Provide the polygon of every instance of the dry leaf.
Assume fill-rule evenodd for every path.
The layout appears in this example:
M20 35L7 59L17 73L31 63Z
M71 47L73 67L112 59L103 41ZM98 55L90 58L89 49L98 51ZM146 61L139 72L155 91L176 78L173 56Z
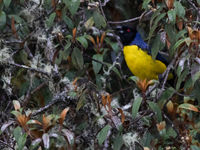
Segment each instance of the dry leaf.
M69 107L66 108L62 111L60 115L59 124L62 125L66 116L67 112L69 111Z
M161 122L157 124L156 123L157 129L159 132L163 130L163 128L164 130L166 126L166 122L164 121Z
M122 124L123 124L125 120L125 116L122 109L120 108L118 108L119 111L121 115L121 120Z

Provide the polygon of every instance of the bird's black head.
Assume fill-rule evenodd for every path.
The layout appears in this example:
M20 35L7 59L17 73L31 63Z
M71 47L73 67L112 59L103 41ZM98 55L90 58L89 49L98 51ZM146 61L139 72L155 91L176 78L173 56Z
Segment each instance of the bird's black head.
M136 35L136 31L137 33L136 29L126 26L117 26L116 29L115 29L120 38L123 45L129 45L134 39Z

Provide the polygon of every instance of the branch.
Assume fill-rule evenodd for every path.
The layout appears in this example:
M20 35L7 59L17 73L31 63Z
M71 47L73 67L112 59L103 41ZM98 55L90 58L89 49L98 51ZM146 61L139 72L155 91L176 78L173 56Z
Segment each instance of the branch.
M50 74L49 73L42 70L41 69L33 68L30 67L25 65L17 64L13 62L8 62L8 64L13 66L25 69L35 72L37 72L48 76L49 78L50 76Z
M144 12L141 16L126 20L120 21L108 21L108 24L122 24L132 22L139 20L140 20L144 17L146 17L152 14L154 12L151 10L148 12Z
M64 102L66 97L67 97L67 94L66 93L68 92L64 91L58 95L55 96L50 103L43 107L34 112L33 112L31 116L35 116L45 111L51 107L55 104L59 102Z
M164 78L164 80L162 84L161 90L158 94L156 100L159 99L164 91L165 87L168 77L168 76L170 72L170 71L173 67L176 62L176 60L177 56L174 57L174 58L168 66L164 73L162 74L162 78Z

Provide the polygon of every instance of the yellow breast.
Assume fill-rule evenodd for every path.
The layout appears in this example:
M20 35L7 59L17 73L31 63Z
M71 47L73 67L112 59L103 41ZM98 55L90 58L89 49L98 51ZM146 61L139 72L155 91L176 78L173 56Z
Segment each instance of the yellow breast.
M154 79L158 80L158 75L163 73L166 69L166 65L163 63L161 61L152 59L153 58L144 51L137 46L136 45L132 45L130 46L124 46L123 52L124 54L125 60L127 64L128 67L133 74L138 77L142 80L146 79L149 80Z

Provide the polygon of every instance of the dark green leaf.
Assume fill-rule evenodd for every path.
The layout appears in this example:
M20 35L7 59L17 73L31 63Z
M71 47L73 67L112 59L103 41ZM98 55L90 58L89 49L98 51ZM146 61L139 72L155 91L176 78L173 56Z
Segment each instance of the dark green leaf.
M177 134L173 128L171 127L167 130L167 134L169 138L173 137L174 139L177 135Z
M19 127L15 128L13 134L17 143L18 149L16 150L23 150L24 146L26 142L27 134L25 133L23 134L21 129L22 128Z
M97 28L101 28L101 27L105 28L106 26L106 22L103 16L97 11L95 11L93 15L94 21Z
M162 115L161 110L158 105L157 103L152 102L148 102L148 103L150 107L155 113L157 120L157 122L161 122L162 120Z
M185 69L182 73L178 79L176 86L176 90L178 90L179 89L182 82L183 81L184 81L187 76L189 72L189 70L190 69L186 68Z
M200 5L200 0L197 0L198 5Z
M171 87L170 87L164 91L159 100L159 103L161 107L162 109L164 104L165 104L166 100L167 100L172 97L175 92L175 89Z
M149 33L148 39L151 39L152 36L156 28L157 28L158 22L166 16L166 13L163 13L158 16L157 17L155 20L153 25Z
M27 138L28 135L26 133L22 134L19 138L18 141L17 145L18 143L18 150L23 150L26 142Z
M190 146L191 150L199 150L200 148L200 147L196 145L192 145Z
M102 129L101 130L97 135L97 137L99 145L102 145L105 140L106 140L107 136L108 133L111 127L109 126L111 125L107 125Z
M5 7L8 8L11 2L11 0L3 0Z
M14 19L16 22L17 23L22 24L24 21L20 16L16 15L10 15L8 16L11 20L12 17L14 17Z
M76 111L79 111L81 107L83 107L85 103L86 99L86 97L85 92L83 92L80 97L76 107Z
M62 11L62 19L71 30L74 28L74 25L72 21L66 14L66 10L64 8Z
M159 51L159 50L163 49L165 45L160 39L160 34L157 34L157 35L154 41L153 42L152 49L151 50L153 51L151 51L153 59L155 59Z
M99 61L101 61L99 62L94 61L92 61L93 67L93 71L94 69L95 74L98 74L102 66L102 65L100 62L101 62L103 61L103 55L99 54L95 54L95 56L94 54L92 58Z
M84 62L82 53L81 52L78 48L75 47L73 50L72 54L71 58L72 56L72 62L74 66L78 69L83 69Z
M175 24L176 20L176 11L174 9L170 9L172 10L169 10L167 14L168 14L168 16L170 23Z
M175 1L174 4L176 13L179 17L184 18L185 14L185 10L181 3L179 1Z
M0 29L3 29L6 24L6 13L3 11L1 11L0 14Z
M80 0L64 0L64 2L72 15L74 15L77 11L78 9L80 4Z
M140 96L136 98L133 103L132 108L132 118L134 119L136 116L139 110L140 106L142 102L142 98Z
M49 28L53 26L54 20L56 16L56 15L55 11L54 13L52 13L49 17L46 22L47 26L48 28L49 26Z
M86 36L81 36L76 38L81 44L84 48L87 48L88 47L88 43L85 37Z
M170 24L166 24L165 26L165 30L167 33L167 35L172 46L176 41L176 38L175 38L177 34L175 31L177 30L175 29L174 25Z
M142 8L146 10L147 8L148 10L148 6L151 1L152 0L144 0L142 4Z
M182 44L185 42L185 39L179 39L181 40L177 41L170 51L170 54L173 55L174 54L176 49Z
M115 137L113 145L113 149L116 150L120 150L123 144L123 140L122 135L117 135L119 136Z

